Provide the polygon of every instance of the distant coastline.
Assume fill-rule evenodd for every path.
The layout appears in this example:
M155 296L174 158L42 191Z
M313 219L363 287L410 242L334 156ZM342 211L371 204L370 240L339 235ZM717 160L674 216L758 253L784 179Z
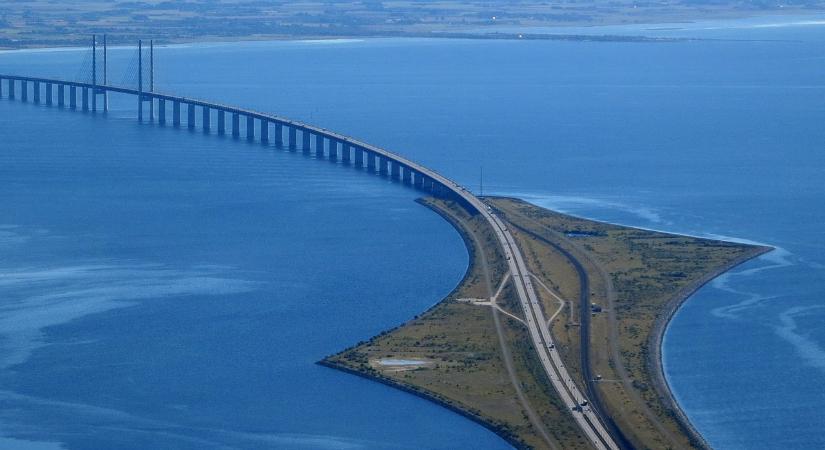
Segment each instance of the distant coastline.
M20 14L21 20L7 22L6 27L0 27L0 50L78 47L85 46L90 33L109 34L111 45L131 45L136 39L155 39L158 44L186 44L216 42L325 40L383 38L504 39L587 41L616 42L660 42L689 40L693 39L652 37L640 32L632 35L577 33L572 29L624 26L656 26L657 31L679 29L677 25L711 21L740 20L764 17L808 17L825 14L825 3L804 8L783 7L771 9L741 8L730 5L711 8L683 8L663 9L617 6L616 11L600 13L592 16L569 14L538 14L534 17L523 12L519 15L515 6L508 6L514 17L486 18L484 7L474 11L473 20L442 17L442 22L418 21L413 12L404 12L410 17L405 21L369 22L353 24L319 21L302 16L306 22L299 25L279 23L258 24L266 17L267 11L260 11L261 17L228 20L211 16L209 21L186 27L189 19L179 18L175 21L132 21L127 32L118 26L104 24L109 18L105 12L99 12L103 25L67 27L59 21L49 26L56 16L38 11L14 11L14 5L10 5L9 18ZM27 20L39 20L37 25L25 26ZM553 34L535 31L553 27Z

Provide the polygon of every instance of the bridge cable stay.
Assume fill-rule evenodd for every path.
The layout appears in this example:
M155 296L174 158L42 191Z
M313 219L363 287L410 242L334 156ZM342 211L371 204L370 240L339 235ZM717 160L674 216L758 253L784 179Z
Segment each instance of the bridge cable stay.
M138 52L134 52L122 76L120 83L122 86L130 88L137 88L138 80L138 59L139 57Z
M83 58L74 78L74 81L85 83L91 82L92 70L92 59L93 59L91 51L84 51L83 54Z

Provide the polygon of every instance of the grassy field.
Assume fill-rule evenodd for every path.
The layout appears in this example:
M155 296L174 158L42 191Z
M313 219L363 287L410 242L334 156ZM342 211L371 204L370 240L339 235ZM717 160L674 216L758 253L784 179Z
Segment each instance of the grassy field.
M825 11L825 0L779 3L722 0L711 2L681 1L655 2L637 2L629 0L600 1L596 0L549 2L534 0L503 1L449 0L412 1L408 0L271 1L235 0L170 1L162 0L18 0L4 2L0 12L0 47L16 48L38 46L83 45L91 33L109 33L113 43L132 43L139 38L156 39L159 43L243 39L276 39L421 35L484 30L497 26L569 26L641 23L665 23L771 14L801 14Z
M591 333L589 338L591 371L600 378L595 384L609 414L637 448L681 448L700 447L704 444L686 428L678 416L679 412L666 399L670 396L660 376L658 350L661 330L675 308L684 298L715 275L735 264L765 252L769 248L664 233L596 222L549 211L515 199L498 198L491 202L521 233L515 234L520 246L527 249L530 270L548 283L555 283L563 298L571 300L574 314L553 324L553 333L570 351L565 353L569 367L581 367L578 324L583 319L575 314L581 309L577 290L581 284L570 268L571 262L555 248L536 241L528 232L536 234L566 251L585 269L589 283Z
M515 199L495 198L486 200L509 222L538 286L547 318L555 317L549 325L572 376L582 385L581 321L590 320L589 367L600 379L594 383L609 415L637 448L687 448L703 446L680 417L658 375L658 335L671 312L691 292L716 274L767 249L739 244L674 235L595 222L549 211ZM405 324L324 360L324 364L381 381L434 400L486 425L519 448L584 448L589 447L542 371L521 320L523 316L508 280L507 267L487 223L451 202L425 198L424 203L441 214L460 231L471 253L471 264L463 281L445 300ZM585 269L587 309L601 310L580 316L582 281L573 264L578 263Z

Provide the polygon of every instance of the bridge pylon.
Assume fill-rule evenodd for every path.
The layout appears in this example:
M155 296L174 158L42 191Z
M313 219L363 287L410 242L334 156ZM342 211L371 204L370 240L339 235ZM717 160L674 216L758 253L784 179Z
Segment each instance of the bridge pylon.
M108 112L108 91L104 88L99 88L97 69L97 35L92 35L92 95L92 110L97 112L97 102L98 96L102 96L102 107L104 112ZM106 86L108 81L108 74L107 47L106 36L104 33L103 38L103 46L102 50L103 62L102 86Z
M138 120L143 121L143 102L149 102L149 106L150 121L154 121L154 96L149 94L154 93L154 61L153 40L149 40L149 70L148 91L145 89L143 77L143 41L139 39L138 44Z

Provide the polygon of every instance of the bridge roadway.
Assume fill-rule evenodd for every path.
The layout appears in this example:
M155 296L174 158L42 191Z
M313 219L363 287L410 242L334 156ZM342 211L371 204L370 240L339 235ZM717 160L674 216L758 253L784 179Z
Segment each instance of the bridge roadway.
M2 88L5 80L11 93L15 93L13 80L21 82L21 99L27 101L26 84L30 82L38 89L41 83L47 85L47 104L52 104L51 85L57 85L61 94L64 90L61 85L92 91L93 101L96 93L112 92L143 97L139 103L141 110L143 101L158 102L158 121L165 120L165 101L175 104L175 115L180 113L181 104L202 107L202 126L207 129L210 125L209 110L233 114L232 132L235 137L239 134L239 115L247 118L247 139L254 138L254 121L259 120L261 141L268 142L268 123L286 127L289 132L289 147L294 150L297 140L292 130L301 131L305 150L309 151L309 137L316 136L316 155L323 155L325 138L328 142L328 156L332 159L337 158L337 147L341 144L343 161L349 162L349 147L356 150L356 165L362 165L363 160L358 158L359 150L382 159L379 173L386 174L389 161L391 176L396 179L400 176L400 168L404 170L403 181L408 185L415 176L415 186L439 196L456 199L476 210L492 227L507 259L532 342L544 370L578 425L594 446L601 450L619 450L618 446L596 413L588 406L583 406L585 397L573 381L563 363L552 338L538 297L531 281L529 272L521 252L506 224L479 198L456 183L435 171L389 151L319 127L256 111L190 98L154 92L144 92L134 89L42 78L6 75L0 75L0 97L4 95ZM187 126L193 127L194 109L190 106ZM88 110L88 91L83 94L83 109ZM368 160L367 169L375 170L374 159L372 166ZM172 118L176 125L180 124L180 116ZM34 97L35 102L40 102L40 91ZM63 99L59 99L59 104L64 105ZM219 126L223 123L219 115ZM279 131L275 136L283 136Z

